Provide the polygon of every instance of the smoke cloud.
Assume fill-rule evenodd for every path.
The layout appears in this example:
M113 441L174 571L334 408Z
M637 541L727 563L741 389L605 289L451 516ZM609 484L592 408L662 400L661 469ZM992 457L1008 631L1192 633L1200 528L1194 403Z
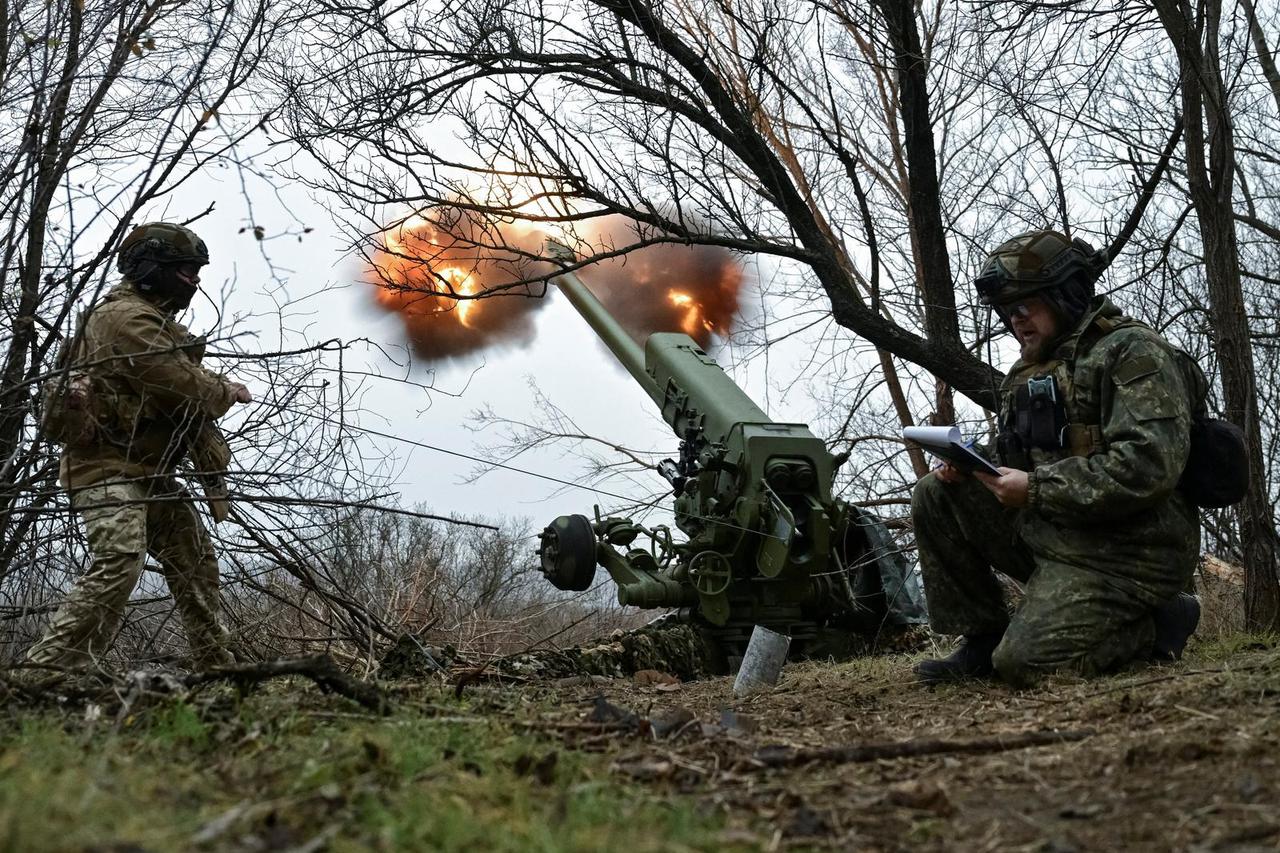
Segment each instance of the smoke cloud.
M633 338L642 345L652 332L683 332L691 336L704 348L710 346L714 337L727 338L739 311L739 297L744 279L743 269L731 253L718 247L664 244L641 249L620 258L604 260L583 268L579 276ZM625 223L616 223L601 236L608 242L624 245L635 236Z
M373 252L364 279L372 284L375 303L381 308L399 315L414 353L430 362L459 358L494 347L527 345L534 336L533 316L546 305L542 287L512 284L545 273L549 267L529 258L541 254L543 238L531 229L509 224L502 228L471 213L444 209L432 220L415 218L384 233L382 246Z
M416 217L383 233L383 243L370 256L364 279L372 284L375 304L399 316L414 352L428 362L463 358L488 349L528 345L535 335L535 315L547 304L543 286L513 283L546 274L553 268L535 259L543 253L544 233L519 223L498 223L467 212L446 208L434 210L432 219ZM579 276L635 340L642 344L652 332L685 332L705 348L729 335L739 309L739 295L744 279L743 269L728 251L714 247L660 244L580 268ZM605 222L586 242L599 251L636 241L631 225L620 218Z

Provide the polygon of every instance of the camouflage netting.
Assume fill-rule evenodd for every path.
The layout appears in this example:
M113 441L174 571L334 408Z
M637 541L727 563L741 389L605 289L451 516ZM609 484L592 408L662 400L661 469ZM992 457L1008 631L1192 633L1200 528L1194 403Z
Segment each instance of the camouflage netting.
M445 671L449 665L458 659L457 651L450 645L439 647L426 645L411 634L402 634L382 658L378 671L379 677L386 679L418 678Z
M496 664L499 671L514 675L539 678L555 678L578 675L597 675L614 678L628 676L643 670L659 670L689 681L711 674L714 651L699 630L689 625L661 621L632 631L617 631L595 644L562 650L533 651L504 658Z
M490 672L537 680L579 676L628 677L648 669L666 673L688 681L724 672L726 662L717 649L697 627L662 618L640 629L613 632L609 637L590 644L566 649L530 651L498 659L488 668ZM900 626L886 623L876 637L831 629L820 633L804 654L809 658L845 660L877 652L916 650L929 640L929 629L923 625ZM468 665L450 645L443 648L425 645L409 635L401 637L383 659L379 676L390 679L424 677L456 665Z
M569 649L528 651L499 659L488 666L490 672L536 679L552 679L571 676L596 675L614 678L629 676L641 670L658 670L688 680L704 677L713 671L714 650L695 627L661 620L633 631L615 631L606 639ZM424 677L456 666L476 665L460 657L454 648L425 645L412 635L402 635L383 658L379 670L380 677L388 679Z

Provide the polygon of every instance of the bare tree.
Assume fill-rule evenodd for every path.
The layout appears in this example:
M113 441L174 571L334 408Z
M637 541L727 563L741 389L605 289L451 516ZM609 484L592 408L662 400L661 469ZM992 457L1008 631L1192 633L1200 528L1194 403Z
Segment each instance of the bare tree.
M1180 143L1167 186L1153 208L1148 229L1127 229L1137 245L1128 285L1158 323L1190 349L1217 363L1223 415L1243 427L1250 465L1249 489L1238 510L1238 528L1222 539L1223 526L1212 519L1208 531L1246 564L1246 621L1253 630L1274 630L1280 623L1280 589L1276 577L1274 441L1259 412L1274 406L1271 389L1256 383L1260 324L1274 315L1273 298L1263 292L1249 293L1247 265L1269 266L1277 256L1273 195L1263 188L1275 180L1274 130L1278 117L1270 49L1258 11L1248 1L1232 8L1217 0L1196 3L1158 0L1151 3L1074 2L1054 5L1023 3L988 6L1006 38L1063 44L1078 43L1078 30L1088 26L1105 35L1092 69L1076 85L1059 82L1056 92L1067 104L1085 94L1088 110L1077 109L1076 124L1096 126L1103 141L1093 159L1120 163L1142 148L1153 149L1161 137L1147 127L1152 116L1175 127L1170 146ZM1242 247L1235 223L1243 222L1268 239ZM1237 126L1249 140L1241 157ZM1188 222L1196 225L1196 236L1185 234Z
M655 242L697 242L799 262L829 301L836 322L888 352L925 367L975 400L989 399L992 371L960 341L946 243L931 184L928 99L913 101L908 132L907 221L882 227L858 218L857 194L881 180L859 142L856 119L837 93L852 81L824 49L827 30L845 25L821 10L806 8L798 21L782 6L716 7L708 13L678 4L667 6L599 1L562 8L530 3L457 4L439 13L334 6L316 27L342 49L319 64L281 69L291 105L289 130L331 175L330 189L341 190L358 216L371 217L405 204L424 212L442 204L482 210L496 217L573 227L619 213L637 225L632 247ZM903 266L922 286L911 298L924 317L919 326L893 309L902 291L880 291L887 274L886 255L900 238L907 254ZM909 33L903 32L899 64L923 97ZM465 140L465 152L440 143L445 127ZM876 243L868 266L854 259L866 248L867 227ZM595 255L625 251L632 246L596 246ZM367 232L380 231L383 222L365 222ZM812 61L801 48L818 47Z
M1194 11L1190 4L1173 0L1152 0L1179 60L1188 188L1195 209L1202 242L1216 352L1221 373L1227 418L1243 427L1251 470L1248 489L1240 513L1246 584L1246 625L1253 630L1280 631L1280 586L1276 574L1277 536L1263 458L1253 350L1243 290L1235 223L1237 165L1232 110L1221 59L1222 2L1206 0Z
M659 242L703 242L771 260L782 289L772 295L797 308L793 324L834 322L828 351L807 369L849 365L848 379L829 400L835 439L859 444L922 417L945 423L956 418L949 388L989 407L999 375L981 354L991 335L980 313L959 311L956 283L969 278L983 250L1014 230L1054 223L1120 252L1142 221L1169 163L1168 125L1131 153L1124 171L1086 184L1074 176L1092 157L1090 117L1051 102L1052 63L1075 61L1068 49L1045 57L1015 26L998 52L989 49L983 17L946 5L769 2L696 4L571 0L561 3L522 1L447 4L441 9L330 5L312 19L311 37L340 47L324 54L294 49L278 77L288 104L279 122L328 175L315 183L346 203L351 223L376 243L386 223L458 207L504 222L519 222L580 236L587 260ZM634 224L627 243L589 240L593 221L621 215ZM914 454L908 471L876 469L896 488L927 470L924 457ZM485 237L508 250L529 253L496 229ZM1072 84L1089 95L1099 84L1086 68ZM853 402L879 413L874 423L850 414ZM746 345L774 341L762 323ZM874 359L841 359L850 346Z
M258 185L247 194L272 190L253 160L264 118L255 99L267 47L282 39L297 6L275 3L146 2L23 2L6 3L0 47L0 211L0 477L0 588L7 631L5 657L21 652L88 558L58 477L58 448L42 433L39 385L55 372L56 351L114 276L113 250L128 229L148 219L182 220L199 229L210 204L190 194L191 178L217 166ZM233 315L222 301L207 332L209 362L254 384L259 400L228 424L237 467L229 475L234 514L217 529L228 583L231 622L251 631L264 601L275 602L311 627L324 626L314 639L370 662L376 645L392 641L414 616L413 606L376 608L321 540L339 515L359 511L435 516L401 508L387 485L398 473L396 455L360 425L361 397L369 383L391 379L347 366L353 350L377 350L363 341L299 342L287 334L293 304L277 280L261 294L259 314ZM160 585L147 580L131 607L125 645L134 650L162 650L174 618ZM265 252L275 237L302 238L309 229L298 222L273 230L249 218L244 242ZM274 352L258 349L274 330L279 338ZM247 332L264 333L250 345Z

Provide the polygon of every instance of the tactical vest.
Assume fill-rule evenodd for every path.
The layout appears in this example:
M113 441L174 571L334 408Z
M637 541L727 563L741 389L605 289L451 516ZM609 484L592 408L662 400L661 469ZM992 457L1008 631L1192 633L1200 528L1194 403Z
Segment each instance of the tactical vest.
M87 448L102 444L128 449L154 421L174 432L173 451L183 450L195 435L190 420L179 413L166 412L154 401L143 397L124 380L115 375L110 357L103 362L85 364L90 346L88 331L91 309L80 313L74 334L63 343L55 360L55 371L42 387L42 424L46 435L65 446ZM177 337L185 342L173 357L185 356L198 365L202 362L206 349L206 339L191 334L185 326L169 318ZM113 295L108 295L102 305L114 300Z
M1087 363L1086 355L1108 334L1122 328L1137 327L1151 330L1145 323L1131 318L1097 317L1077 338L1071 358L1058 358L1024 368L1006 379L1000 413L998 447L1003 465L1029 471L1041 464L1049 464L1071 456L1088 456L1107 450L1102 428L1101 393L1105 379L1123 385L1158 369L1158 364L1151 357L1140 357L1121 364L1107 377L1099 376L1101 365ZM1174 357L1180 367L1190 393L1193 418L1205 417L1208 382L1199 366L1190 355L1151 332Z

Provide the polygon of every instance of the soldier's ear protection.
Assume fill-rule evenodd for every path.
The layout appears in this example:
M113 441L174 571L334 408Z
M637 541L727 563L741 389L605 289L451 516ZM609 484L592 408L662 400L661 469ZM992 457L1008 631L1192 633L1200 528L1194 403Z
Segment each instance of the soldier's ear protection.
M1102 275L1109 264L1106 249L1095 249L1083 239L1077 237L1072 239L1072 244L1083 256L1086 273L1087 288L1089 296L1093 296L1094 289L1093 285Z
M151 293L156 291L157 284L156 275L160 268L153 260L149 263L143 262L138 269L136 284L137 288L144 293ZM154 237L149 237L136 245L129 247L130 254L143 254L143 252L154 257L164 245Z
M159 278L156 274L161 267L155 261L146 262L138 269L137 278L135 284L139 291L145 293L154 293L160 289L160 284ZM130 247L129 252L136 255L155 257L164 249L164 242L156 237L149 237Z
M154 236L143 241L135 252L140 250L154 256L162 247L162 242ZM154 268L143 275L139 285L146 289L150 289L147 283L153 276Z

